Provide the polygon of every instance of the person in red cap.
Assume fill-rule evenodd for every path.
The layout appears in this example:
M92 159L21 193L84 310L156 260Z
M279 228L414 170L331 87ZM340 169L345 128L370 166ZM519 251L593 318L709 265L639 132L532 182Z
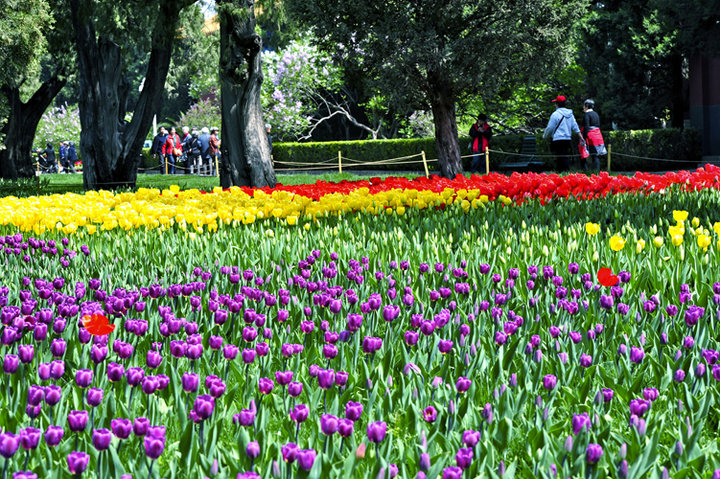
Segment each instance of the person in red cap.
M580 134L580 129L574 117L572 110L566 108L566 99L564 95L559 95L551 102L555 103L556 109L552 114L544 133L543 138L552 138L550 149L556 159L558 171L566 171L569 169L572 147L571 141L573 132Z

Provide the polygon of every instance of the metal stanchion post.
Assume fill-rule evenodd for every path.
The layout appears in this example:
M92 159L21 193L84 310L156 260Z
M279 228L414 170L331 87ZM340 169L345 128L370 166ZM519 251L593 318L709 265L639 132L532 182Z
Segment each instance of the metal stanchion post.
M426 158L426 154L424 150L420 153L422 154L422 159L426 176L426 178L429 178L429 171Z
M490 170L489 153L489 148L486 148L485 153L486 172L486 175L489 175Z
M608 150L607 167L608 173L610 173L611 169L611 150L612 146L613 145L609 144L607 150Z
M216 173L216 177L219 177L219 164L217 155L215 155L215 163Z
M165 175L168 175L168 163L167 156L165 156Z
M341 151L338 151L338 161L339 173L342 174L342 160Z

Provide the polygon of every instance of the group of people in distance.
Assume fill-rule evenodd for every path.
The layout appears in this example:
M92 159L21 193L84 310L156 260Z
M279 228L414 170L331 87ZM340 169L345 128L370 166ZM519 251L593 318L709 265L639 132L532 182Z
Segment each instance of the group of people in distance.
M590 167L597 172L600 168L599 157L608 154L600 128L600 116L594 111L595 103L591 98L584 101L582 128L578 124L571 110L566 107L567 101L565 96L559 95L551 102L555 103L556 109L552 114L542 138L551 138L550 150L555 157L557 170L563 172L569 169L572 156L572 133L577 133L580 137L578 148L583 170L588 170L587 160L590 159ZM492 136L492 128L489 124L486 115L481 113L477 116L477 120L471 127L469 133L471 139L470 148L473 154L471 164L470 173L479 172L482 154L489 148L489 143Z
M171 127L169 133L166 128L161 126L158 130L158 134L154 138L150 152L154 158L158 158L161 171L170 174L176 174L176 167L185 169L186 173L204 176L216 176L216 159L220 153L219 129L215 127L209 129L205 127L199 131L186 126L182 128L182 138L177 134L175 127Z
M55 151L52 142L47 142L45 149L37 148L35 151L39 165L44 173L63 173L72 174L76 173L74 166L78 161L77 151L73 141L60 141L58 156L56 157Z

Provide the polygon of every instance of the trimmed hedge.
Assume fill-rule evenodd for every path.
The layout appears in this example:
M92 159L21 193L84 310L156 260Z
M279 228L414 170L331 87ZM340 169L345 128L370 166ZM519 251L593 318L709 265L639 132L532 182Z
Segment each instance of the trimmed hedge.
M701 139L697 131L692 129L659 129L657 130L617 131L604 132L606 144L611 145L613 153L611 167L612 171L654 171L678 169L694 169L701 160ZM323 162L331 161L333 165L329 169L337 168L338 151L342 152L343 159L350 159L369 163L418 154L424 150L428 159L438 158L434 138L405 139L304 143L274 143L273 155L278 169L303 169L311 165L285 165L281 162L306 163L321 166ZM505 135L492 137L490 149L511 153L519 153L524 135ZM343 162L343 167L351 171L355 169L399 171L423 171L423 163L391 165L373 165L351 168L352 162ZM542 139L542 135L537 135L537 155L549 155L549 141ZM499 165L508 161L508 155L490 154L491 169L496 170ZM459 138L463 156L470 154L469 147L470 139L464 136ZM660 158L674 161L659 161L624 157L616 153L638 157ZM551 158L543 158L547 170L555 169L555 161ZM463 158L464 169L469 169L471 158ZM429 170L438 171L437 163L429 163ZM606 168L606 158L602 158L601 167Z

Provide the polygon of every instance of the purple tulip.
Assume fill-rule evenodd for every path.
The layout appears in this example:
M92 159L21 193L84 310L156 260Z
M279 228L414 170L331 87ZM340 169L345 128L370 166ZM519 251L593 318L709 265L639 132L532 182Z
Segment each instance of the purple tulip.
M338 420L338 432L341 437L345 438L349 437L353 434L354 430L354 422L349 419L343 418Z
M42 434L41 430L32 427L28 427L21 430L19 436L21 446L25 450L32 450L36 449L39 443L40 438Z
M437 418L437 410L432 406L427 406L423 411L423 417L426 422L431 423L435 422Z
M290 464L294 462L297 458L297 454L299 451L297 444L293 443L289 443L281 446L281 453L283 457L284 461Z
M298 397L302 392L303 388L303 384L299 382L294 382L293 380L288 386L288 394L292 397Z
M442 479L462 479L463 470L459 467L453 466L443 468Z
M98 388L89 388L86 397L88 405L95 407L99 406L102 402L104 394L103 390Z
M582 429L590 430L591 426L591 422L589 416L587 412L579 415L574 413L572 420L572 424L573 434L577 435Z
M121 418L115 418L111 420L111 430L113 434L117 437L122 440L127 439L133 431L132 423L129 419Z
M590 464L595 464L599 461L603 454L603 448L598 444L592 443L587 446L586 453L586 462Z
M316 451L312 449L307 449L298 451L296 457L299 467L305 471L310 471L314 464L316 457Z
M634 346L632 346L630 350L630 360L632 363L639 364L644 359L645 355L643 348Z
M137 417L133 422L133 431L136 436L145 436L149 430L150 424L148 419L144 417Z
M72 432L80 432L84 431L87 425L88 419L88 411L82 411L72 410L68 415L68 426Z
M68 454L67 459L68 468L70 473L74 475L76 474L79 475L83 473L86 469L88 465L89 461L89 457L86 453L82 452L75 451Z
M197 396L194 402L193 409L197 415L201 420L205 420L211 416L214 410L215 406L215 399L209 395L205 394Z
M260 456L260 447L258 442L256 441L252 441L250 442L249 442L246 448L246 453L247 457L253 460Z
M274 388L274 382L269 378L260 378L258 383L259 391L261 394L265 395L270 394Z
M468 468L471 464L473 459L473 450L470 448L460 448L457 453L455 457L457 466L464 470Z
M457 392L461 394L465 392L469 389L471 384L471 380L466 377L460 377L457 379L456 384L456 388Z
M146 435L144 438L144 444L146 456L152 460L157 460L164 451L165 443L165 439L163 436L162 438Z
M354 422L359 420L362 414L363 410L363 405L357 402L349 401L345 407L345 414L346 418Z
M369 423L367 427L367 435L370 442L379 443L383 441L387 432L387 424L382 421L374 421L376 422Z
M553 375L547 375L543 377L543 385L546 390L551 390L555 388L557 384L557 378Z
M105 450L109 447L112 437L111 432L107 429L94 429L92 436L92 442L94 447L99 451Z
M309 410L307 406L303 404L298 404L291 410L290 415L291 420L299 424L305 421L309 414Z
M14 374L17 370L19 366L19 356L12 354L6 354L4 358L3 370L5 374Z
M336 416L328 414L323 414L320 421L322 433L326 435L333 435L338 430L339 422L338 418Z
M48 446L53 447L57 446L60 442L64 435L64 428L57 426L49 425L44 435L45 441Z

